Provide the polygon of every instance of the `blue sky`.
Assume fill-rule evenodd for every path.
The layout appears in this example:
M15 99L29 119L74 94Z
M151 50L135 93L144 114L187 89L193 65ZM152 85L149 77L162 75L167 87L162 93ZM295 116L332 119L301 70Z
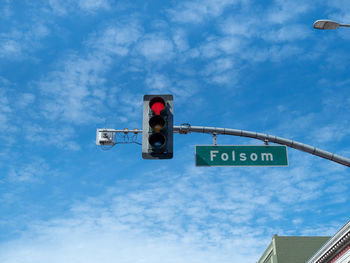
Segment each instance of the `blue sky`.
M322 31L312 29L314 20L325 18L350 23L350 3L344 0L324 1L279 0L263 1L236 0L148 1L77 0L21 1L2 0L0 4L0 201L0 262L87 262L185 262L256 262L275 233L279 235L332 235L349 220L350 170L338 164L289 148L289 167L272 168L248 167L200 168L194 166L194 145L212 144L212 136L200 134L174 135L174 156L172 160L151 161L141 159L141 146L135 144L117 145L107 152L95 145L96 128L142 128L142 99L144 94L174 94L174 123L232 128L266 133L305 143L350 158L350 124L349 29ZM218 136L218 144L261 145L260 141L230 136Z

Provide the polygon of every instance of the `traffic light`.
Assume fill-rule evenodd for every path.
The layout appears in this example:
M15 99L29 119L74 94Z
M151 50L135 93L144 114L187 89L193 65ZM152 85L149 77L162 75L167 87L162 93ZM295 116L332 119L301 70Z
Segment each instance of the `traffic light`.
M142 157L145 159L171 159L173 156L173 95L144 95L143 102L143 116Z

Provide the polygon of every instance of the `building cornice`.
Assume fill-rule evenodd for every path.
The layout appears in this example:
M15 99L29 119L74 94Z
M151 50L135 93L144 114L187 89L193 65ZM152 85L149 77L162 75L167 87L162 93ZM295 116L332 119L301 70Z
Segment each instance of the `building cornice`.
M327 263L334 257L344 249L350 242L350 221L342 227L330 240L325 243L318 252L307 261L307 263Z

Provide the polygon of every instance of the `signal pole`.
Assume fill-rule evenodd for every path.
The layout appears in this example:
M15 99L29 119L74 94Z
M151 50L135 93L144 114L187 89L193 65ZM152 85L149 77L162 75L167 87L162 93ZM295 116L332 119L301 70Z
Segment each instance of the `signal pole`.
M246 137L263 141L265 144L269 142L287 146L328 160L350 167L350 159L315 147L292 140L287 139L280 137L267 134L249 131L234 129L213 127L197 126L192 126L188 124L184 124L179 126L173 126L173 133L188 134L192 132L197 133L203 133L215 135L229 135L233 136ZM130 130L126 129L122 130L106 129L97 129L96 145L113 145L114 143L112 140L108 141L104 137L110 138L114 138L113 133L132 133L136 134L144 132L141 130Z
M286 139L281 137L255 132L247 131L235 129L222 128L212 127L196 126L192 126L188 125L174 126L174 132L182 134L187 134L191 132L202 133L214 134L231 135L235 136L246 137L260 140L266 143L268 142L280 144L318 156L346 166L350 167L350 159L329 152L315 147L292 140Z
M174 112L173 101L173 95L169 94L161 95L144 95L143 100L143 130L136 129L132 130L124 129L125 130L103 129L98 129L96 136L96 145L107 146L113 147L117 143L134 143L141 144L136 141L138 133L142 133L142 157L145 159L171 159L173 156L173 133L186 134L191 132L213 134L213 146L217 146L217 134L245 137L262 140L267 148L269 142L275 143L286 146L312 154L332 161L350 167L350 159L323 150L312 146L295 141L271 135L255 132L234 129L199 126L192 126L187 123L177 126L173 126L173 116ZM115 134L124 133L123 142L117 142ZM131 139L127 134L133 133ZM254 152L252 160L256 161ZM285 147L285 160L287 157Z

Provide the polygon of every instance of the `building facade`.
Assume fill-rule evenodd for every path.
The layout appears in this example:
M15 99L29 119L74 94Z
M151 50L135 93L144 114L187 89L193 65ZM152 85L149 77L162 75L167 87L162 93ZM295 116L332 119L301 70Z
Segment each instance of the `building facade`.
M308 263L350 263L350 221L346 224L328 241L306 262Z
M274 235L271 242L257 263L304 263L326 243L330 239L329 235L328 237L288 236L282 236Z

